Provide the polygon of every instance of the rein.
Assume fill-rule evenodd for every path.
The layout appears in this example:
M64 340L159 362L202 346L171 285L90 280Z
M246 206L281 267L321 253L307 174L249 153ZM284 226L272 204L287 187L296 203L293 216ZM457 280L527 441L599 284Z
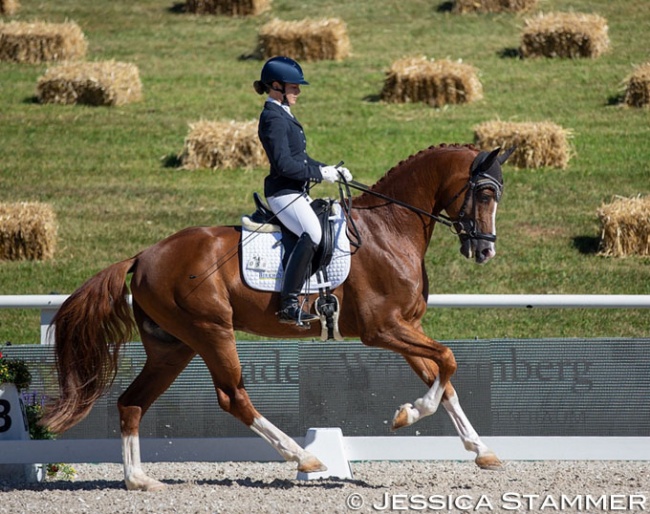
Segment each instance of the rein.
M478 191L487 188L495 190L498 203L501 195L502 185L487 174L481 173L471 177L466 185L454 196L443 210L444 210L465 192L466 196L458 220L453 220L448 216L441 214L437 215L373 190L368 186L355 180L348 181L340 174L339 188L345 212L352 225L354 235L358 242L352 244L357 247L361 247L361 238L350 216L351 206L351 199L349 193L349 187L356 189L405 208L413 212L431 219L453 229L452 231L456 236L496 242L496 235L483 233L478 230L474 219L464 219L466 206L471 194L473 198L473 209L475 215L476 207L475 195ZM342 184L345 184L347 195L347 202L343 193Z

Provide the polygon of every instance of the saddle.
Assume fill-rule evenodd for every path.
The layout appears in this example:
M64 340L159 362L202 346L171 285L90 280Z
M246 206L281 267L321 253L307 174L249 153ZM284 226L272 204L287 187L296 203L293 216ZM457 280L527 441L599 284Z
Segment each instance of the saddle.
M342 339L338 330L338 298L331 293L331 289L343 282L349 273L350 257L349 241L346 234L345 218L338 203L331 199L316 199L310 204L320 220L322 231L322 239L312 261L312 276L303 289L304 293L318 290L319 296L314 307L321 318L322 331L320 339ZM285 266L298 239L296 235L281 225L275 215L258 194L254 192L253 197L256 209L253 213L242 217L242 274L248 285L254 288L269 291L279 291Z
M256 209L251 215L242 217L242 225L251 231L260 232L280 232L282 236L282 244L285 250L283 260L283 267L298 239L296 235L285 228L277 219L274 214L257 192L253 192L253 198ZM324 199L320 198L312 201L311 206L318 218L322 229L322 236L321 241L312 261L312 270L319 271L330 264L334 252L335 224L333 219L335 201L331 199Z

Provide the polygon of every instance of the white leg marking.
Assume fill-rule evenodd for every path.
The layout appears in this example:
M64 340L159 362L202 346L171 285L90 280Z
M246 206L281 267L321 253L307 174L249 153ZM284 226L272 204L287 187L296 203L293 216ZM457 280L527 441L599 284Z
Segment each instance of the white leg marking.
M158 490L166 487L162 483L147 476L144 472L141 466L140 448L138 435L132 435L128 436L122 436L122 451L125 481L127 489L132 490Z
M285 460L299 462L306 457L311 455L303 449L292 439L265 418L261 417L255 419L250 428L272 446Z
M443 405L448 413L462 441L465 448L469 451L473 451L479 456L493 452L481 441L479 436L467 418L459 402L458 398L455 394L443 401Z
M432 386L423 397L415 401L413 405L407 403L399 408L407 411L408 426L422 418L435 413L439 405L445 388L440 387L440 381L437 376Z

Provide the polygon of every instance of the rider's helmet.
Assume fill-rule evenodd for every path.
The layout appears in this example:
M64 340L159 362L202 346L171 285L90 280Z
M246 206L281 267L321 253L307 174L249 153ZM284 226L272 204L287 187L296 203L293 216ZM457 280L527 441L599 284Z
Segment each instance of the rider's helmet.
M256 92L261 95L269 92L273 87L273 82L279 82L281 85L280 91L284 92L284 85L288 83L295 84L306 85L310 84L305 79L302 69L296 61L290 58L283 56L278 56L268 59L262 68L260 80L254 81L253 85Z
M265 84L270 86L275 81L285 84L287 83L305 85L309 84L305 79L301 66L294 60L288 57L282 56L278 56L269 59L264 65L261 72L261 77L260 81Z

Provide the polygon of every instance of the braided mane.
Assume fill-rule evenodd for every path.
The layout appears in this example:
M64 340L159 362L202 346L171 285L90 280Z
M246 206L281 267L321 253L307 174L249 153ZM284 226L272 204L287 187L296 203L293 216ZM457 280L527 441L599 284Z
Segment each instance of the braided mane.
M442 143L438 145L433 145L416 153L401 161L396 165L391 168L370 188L373 189L378 186L393 174L416 159L426 154L443 149L451 148L454 149L466 148L477 151L480 150L473 144L459 144L457 143L451 144Z

